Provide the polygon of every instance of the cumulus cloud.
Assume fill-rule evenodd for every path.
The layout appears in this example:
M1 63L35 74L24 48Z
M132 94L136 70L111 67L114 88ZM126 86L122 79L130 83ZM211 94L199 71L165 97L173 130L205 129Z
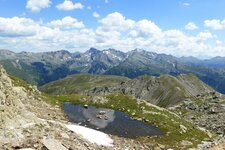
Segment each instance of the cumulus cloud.
M213 38L213 36L210 32L206 31L207 32L201 32L196 36L198 37L202 40L205 40Z
M92 16L93 14L93 17L98 18L101 16L96 12L93 12Z
M26 6L27 9L29 9L33 12L38 12L42 10L40 9L42 9L50 7L51 3L51 0L28 0Z
M136 22L130 19L127 19L121 14L117 12L113 12L115 13L112 13L106 16L106 17L99 21L102 25L103 28L107 30L120 30L120 31L129 29L133 27L135 23Z
M139 34L138 35L138 36L143 37L155 36L156 37L161 35L161 29L153 22L145 19L137 22L135 27Z
M27 37L25 36L30 36L34 35L39 27L33 20L26 18L20 18L16 17L10 18L4 18L0 17L0 36L11 37L23 37L21 36Z
M203 31L191 36L182 31L175 29L163 30L153 21L145 19L136 21L128 18L117 12L110 14L99 20L99 23L95 30L85 27L84 23L75 18L68 16L57 20L53 20L49 22L38 22L28 18L17 17L9 18L0 18L0 48L5 48L19 51L24 50L42 51L63 49L83 51L91 47L95 47L100 49L113 48L125 51L131 50L135 48L141 48L161 53L172 54L178 56L187 56L191 55L196 56L210 56L221 55L225 56L225 47L218 37L208 31Z
M32 19L26 18L12 17L14 18L0 18L0 47L2 48L4 47L16 50L32 50L41 51L59 49L73 49L80 48L92 45L94 45L95 41L95 35L93 29L85 29L83 23L74 18L70 17L65 17L60 20L55 20L46 23L36 22Z
M56 8L60 10L69 11L77 9L83 9L84 7L81 3L77 2L79 3L74 3L70 0L66 0L62 3L57 5Z
M65 17L60 20L54 20L48 23L48 26L55 27L55 28L68 29L79 28L83 28L85 27L83 23L83 22L77 20L77 19L70 16L67 16Z
M220 30L225 29L225 20L221 20L223 21L217 19L214 19L210 20L205 20L204 23L205 26L210 28L214 30Z
M195 23L191 22L189 22L185 27L186 30L194 30L198 29L198 27Z

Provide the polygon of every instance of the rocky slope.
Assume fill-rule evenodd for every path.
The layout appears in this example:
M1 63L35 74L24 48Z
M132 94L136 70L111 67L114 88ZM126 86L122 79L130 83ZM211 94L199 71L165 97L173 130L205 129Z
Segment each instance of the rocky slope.
M193 97L186 100L180 104L174 107L169 108L174 111L182 117L186 119L200 127L218 135L217 139L214 142L210 141L206 142L204 148L206 149L212 146L220 144L219 146L214 146L216 147L211 149L223 149L224 146L225 145L220 143L225 143L225 136L224 138L225 132L225 113L224 115L225 109L225 99L224 95L218 93L212 92L211 93L205 94L200 94L196 96L198 97Z
M180 115L193 122L197 125L201 127L203 127L214 132L215 133L220 135L224 135L225 131L225 121L224 117L225 107L225 96L217 93L211 92L212 93L204 94L200 94L196 96L198 97L193 97L189 99L187 99L183 102L175 107L170 108L180 112L179 113Z
M79 144L76 146L80 148L85 148L85 145L80 144L79 140L71 141L64 137L63 138L63 134L66 135L69 133L67 129L58 123L55 123L47 120L54 119L56 122L65 117L60 113L59 108L53 108L48 104L36 99L37 91L31 87L32 91L28 91L22 87L18 87L14 86L11 80L6 73L4 69L0 65L0 116L1 120L0 129L0 149L10 149L29 148L40 149L46 145L51 144L51 142L45 144L41 141L46 141L49 139L61 143L61 141L68 142L73 148L75 143Z

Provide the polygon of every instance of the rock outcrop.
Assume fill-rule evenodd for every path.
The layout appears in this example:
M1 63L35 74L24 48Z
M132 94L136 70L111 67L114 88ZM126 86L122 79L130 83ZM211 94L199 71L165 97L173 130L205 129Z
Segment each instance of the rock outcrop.
M43 118L38 118L38 114L45 116L48 109L50 109L50 105L48 105L35 99L35 96L37 93L27 91L24 87L17 87L13 85L12 81L9 77L4 69L0 65L0 149L4 149L30 147L37 149L39 149L43 146L39 141L43 138L57 138L56 135L57 131L63 131L63 127L49 122ZM38 112L38 107L43 107L41 106L45 106L45 107L46 111ZM32 106L36 105L36 109ZM31 106L32 108L33 111L31 111ZM49 117L45 119L50 119ZM65 128L64 132L66 132Z
M11 130L15 130L19 127L23 125L37 123L39 122L38 118L32 113L28 111L27 110L23 104L22 101L24 101L24 99L29 99L27 94L23 88L21 87L14 87L11 80L7 75L5 71L1 66L0 68L0 120L0 128L4 130L4 131ZM17 138L21 134L17 132L17 133L8 135L4 133L4 137L7 138L7 136L13 137ZM2 133L0 135L3 136ZM1 142L3 141L2 139Z

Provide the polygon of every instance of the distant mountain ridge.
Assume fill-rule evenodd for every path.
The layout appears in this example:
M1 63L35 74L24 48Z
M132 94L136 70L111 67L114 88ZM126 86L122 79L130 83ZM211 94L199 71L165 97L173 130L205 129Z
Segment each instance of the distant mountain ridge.
M23 52L17 53L7 50L0 50L0 62L5 68L9 74L19 77L33 84L42 85L65 77L69 75L85 73L96 74L114 75L125 76L130 78L134 78L146 74L156 76L166 74L176 76L183 73L193 73L203 81L220 92L225 93L225 61L225 57L217 57L203 61L193 57L183 57L179 58L171 55L163 54L159 54L141 49L137 49L127 52L126 53L118 50L112 49L99 50L91 47L88 51L82 53L78 52L72 53L65 50L50 52L35 53L29 52Z

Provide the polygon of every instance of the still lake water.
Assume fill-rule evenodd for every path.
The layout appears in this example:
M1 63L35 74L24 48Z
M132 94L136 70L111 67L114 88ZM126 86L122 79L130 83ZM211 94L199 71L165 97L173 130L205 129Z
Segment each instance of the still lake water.
M77 123L84 126L101 131L108 134L115 135L122 137L130 138L134 138L142 136L162 136L163 132L158 129L157 127L147 124L144 122L136 120L134 120L124 113L119 111L116 111L111 109L97 108L93 106L88 106L88 108L84 108L83 106L71 104L72 103L64 103L63 107L65 112L68 116L70 122Z

